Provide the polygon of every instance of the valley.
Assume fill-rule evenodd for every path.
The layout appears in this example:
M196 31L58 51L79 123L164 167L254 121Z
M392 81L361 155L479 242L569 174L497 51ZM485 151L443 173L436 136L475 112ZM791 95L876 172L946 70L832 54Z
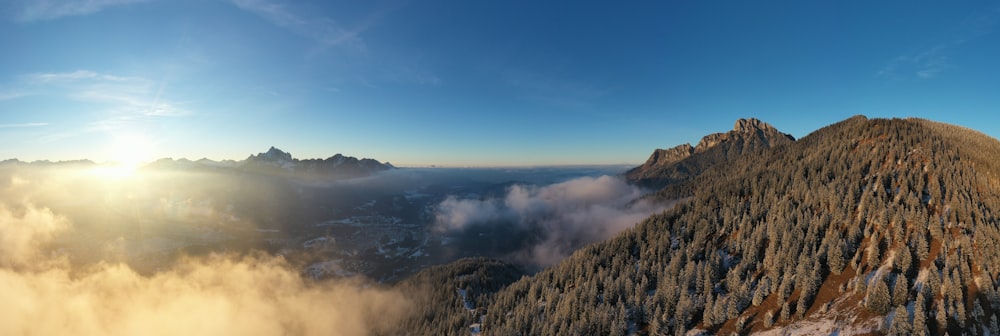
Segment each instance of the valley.
M689 145L654 152L647 163L626 172L625 167L485 168L396 168L366 161L371 172L351 168L350 177L316 164L364 161L348 159L300 161L275 148L238 163L160 161L128 176L111 178L91 173L97 164L4 161L4 208L14 216L54 218L51 237L25 257L6 261L8 267L27 268L67 262L77 274L118 264L152 280L193 261L220 258L276 259L305 282L321 286L360 279L385 290L400 291L405 301L418 307L374 334L619 334L623 335L698 334L929 334L994 334L999 301L995 244L1000 238L997 219L1000 143L974 131L920 119L873 119L857 116L821 129L797 141L760 120L739 120L732 131L707 136L696 148Z

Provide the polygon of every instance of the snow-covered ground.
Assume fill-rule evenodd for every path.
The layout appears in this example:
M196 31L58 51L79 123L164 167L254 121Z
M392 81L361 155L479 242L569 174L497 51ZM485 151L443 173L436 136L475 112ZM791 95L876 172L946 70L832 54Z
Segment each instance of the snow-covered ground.
M811 319L797 322L782 328L777 328L765 331L753 333L750 335L763 336L797 336L820 335L836 335L841 336L865 334L871 333L877 331L881 318L877 317L863 321L852 321L848 323L839 322L829 318Z
M316 227L342 225L357 226L393 225L408 226L415 226L411 224L403 224L401 218L390 216L373 215L371 216L353 216L341 219L326 221L315 225Z
M474 316L478 312L473 302L469 300L467 291L463 289L457 289L457 292L461 298L463 307L465 310ZM477 323L474 323L469 326L469 330L472 335L480 335L482 331L482 325L484 316L479 316ZM468 275L462 275L458 277L460 279Z

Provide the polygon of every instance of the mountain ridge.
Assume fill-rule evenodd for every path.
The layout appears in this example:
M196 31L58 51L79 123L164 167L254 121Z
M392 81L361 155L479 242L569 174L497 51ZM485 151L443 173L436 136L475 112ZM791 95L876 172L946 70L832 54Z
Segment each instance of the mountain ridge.
M184 158L177 159L169 158L162 158L137 167L142 170L228 170L294 177L337 179L363 177L382 171L396 169L391 163L368 158L360 159L338 153L325 159L301 159L295 158L290 154L272 146L267 151L249 155L246 159L238 161L230 160L215 161L207 158L203 158L195 161ZM89 160L54 161L42 160L27 162L16 159L7 159L0 162L0 166L72 167L87 166L98 166L103 165Z
M702 137L696 146L686 143L667 149L656 149L645 163L626 172L625 176L630 182L649 187L657 188L685 181L699 174L717 163L724 162L741 155L757 153L765 149L794 142L794 137L779 131L771 125L756 118L741 118L736 121L733 129L727 132L713 133Z
M352 156L345 156L339 153L325 159L296 159L289 153L272 146L268 151L255 155L251 155L246 159L237 163L241 169L276 174L283 174L304 175L317 177L326 176L351 177L359 177L366 176L379 171L396 169L390 162L383 163L373 159L367 158L358 159Z

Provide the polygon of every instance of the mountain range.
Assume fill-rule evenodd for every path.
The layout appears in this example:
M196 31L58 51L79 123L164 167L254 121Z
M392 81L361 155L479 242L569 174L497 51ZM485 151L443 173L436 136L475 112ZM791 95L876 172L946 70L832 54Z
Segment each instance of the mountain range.
M436 304L457 304L474 294L475 305L464 310L424 309L421 319L406 325L418 334L559 335L695 335L699 334L820 335L997 335L1000 306L1000 249L1000 142L971 129L919 119L873 119L857 116L820 129L797 141L759 120L739 120L732 131L705 137L697 146L684 145L654 152L647 162L625 174L633 182L657 187L656 198L680 200L678 206L649 218L613 238L583 248L559 264L512 282L471 289L442 291L451 298L435 298ZM465 272L487 277L498 267L490 263L480 272Z
M309 159L301 160L294 158L288 153L271 146L268 151L253 155L238 163L237 166L243 169L253 171L317 177L335 177L346 178L366 176L376 172L395 168L390 162L382 163L376 160L368 158L358 159L354 157L337 154L325 159Z
M205 158L198 160L163 158L142 166L143 170L227 170L298 177L337 179L363 177L380 171L396 169L390 162L383 163L373 159L367 158L359 159L355 157L338 154L325 159L297 159L290 154L272 146L267 151L252 155L241 161L228 160L216 161ZM89 160L58 161L60 162L42 161L25 162L15 159L0 161L0 165L69 166L95 166L99 164Z

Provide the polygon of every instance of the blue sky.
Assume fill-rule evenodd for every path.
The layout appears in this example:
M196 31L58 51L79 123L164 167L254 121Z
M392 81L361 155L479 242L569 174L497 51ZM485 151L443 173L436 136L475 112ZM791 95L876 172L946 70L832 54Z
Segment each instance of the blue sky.
M797 137L858 113L873 117L921 117L972 127L995 137L1000 135L1000 7L993 1L767 1L641 1L619 2L559 1L335 1L237 0L12 0L0 5L0 158L62 160L88 158L100 161L117 160L125 150L149 160L155 157L240 159L275 145L303 159L341 153L407 165L536 165L641 163L652 150L698 140L704 134L728 130L738 117L758 117Z

